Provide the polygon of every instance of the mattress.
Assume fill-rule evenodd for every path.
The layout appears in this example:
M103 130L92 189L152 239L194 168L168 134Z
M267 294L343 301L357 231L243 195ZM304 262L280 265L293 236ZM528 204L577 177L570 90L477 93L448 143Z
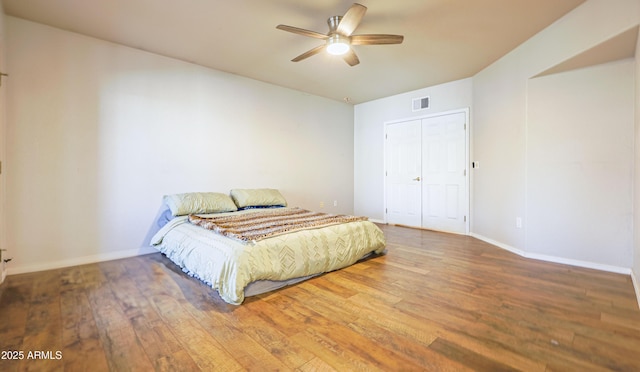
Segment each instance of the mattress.
M157 231L151 239L151 244L181 268L186 273L203 281L218 291L222 299L231 304L241 304L246 296L263 292L317 275L346 267L369 255L382 253L385 248L385 238L381 230L370 221L358 221L302 230L275 236L263 240L247 243L232 239L190 223L187 216L180 216L172 219ZM252 213L252 210L214 214L217 215Z

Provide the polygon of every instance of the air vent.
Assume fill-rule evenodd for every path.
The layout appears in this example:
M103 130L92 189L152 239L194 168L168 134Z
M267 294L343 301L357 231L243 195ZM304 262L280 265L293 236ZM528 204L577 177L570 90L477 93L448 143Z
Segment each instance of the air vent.
M430 99L427 95L427 97L415 98L412 103L412 109L413 111L417 111L425 109L428 109L430 104Z

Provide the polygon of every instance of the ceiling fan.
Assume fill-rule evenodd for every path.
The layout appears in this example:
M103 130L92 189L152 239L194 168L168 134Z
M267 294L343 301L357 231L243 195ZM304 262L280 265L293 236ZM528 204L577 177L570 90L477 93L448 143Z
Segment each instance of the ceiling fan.
M359 59L351 46L362 45L399 44L403 42L403 35L377 34L371 34L351 35L358 26L368 8L358 3L354 3L343 16L336 16L330 17L327 21L329 28L329 32L325 34L300 28L280 24L276 28L282 30L318 39L325 40L325 44L316 47L292 59L293 62L297 62L317 54L326 49L327 52L334 55L342 55L344 60L351 66L355 66L359 63Z

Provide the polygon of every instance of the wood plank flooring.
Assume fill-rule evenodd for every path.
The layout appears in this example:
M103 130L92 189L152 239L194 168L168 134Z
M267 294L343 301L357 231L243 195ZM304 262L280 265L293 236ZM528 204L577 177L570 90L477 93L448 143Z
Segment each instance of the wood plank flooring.
M249 298L240 306L226 305L212 289L185 274L166 258L158 254L30 274L10 275L0 289L0 371L194 371L287 370L306 371L405 371L422 370L445 371L533 371L640 370L640 313L629 276L525 259L468 236L460 236L393 226L381 226L388 238L387 254L271 293ZM23 352L22 360L7 360L10 351Z

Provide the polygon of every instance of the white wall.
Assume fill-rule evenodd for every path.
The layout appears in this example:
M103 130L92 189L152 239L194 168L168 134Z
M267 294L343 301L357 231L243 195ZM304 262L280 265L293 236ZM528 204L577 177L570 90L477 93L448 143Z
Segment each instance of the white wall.
M3 173L7 178L7 245L14 259L9 271L15 273L143 253L146 236L164 194L194 191L228 192L231 188L271 187L280 189L291 205L317 209L323 200L326 204L325 210L340 213L353 213L353 106L232 75L7 16L9 84L7 139L7 160L3 165Z
M0 82L2 86L0 86L0 162L3 167L5 165L6 153L6 91L7 77L0 77ZM0 249L4 249L7 247L6 240L5 212L6 190L6 179L4 169L0 169ZM0 72L6 73L6 61L5 32L5 18L2 4L0 1ZM2 284L5 265L3 261L10 257L3 252L2 257L2 261L0 261L0 282Z
M619 61L529 80L528 89L526 172L526 249L528 253L566 258L616 267L629 267L633 256L633 176L634 150L634 59Z
M355 106L354 132L354 210L356 214L369 216L372 220L384 221L384 123L390 121L409 118L457 109L470 108L472 104L472 79L469 78L401 94L360 104ZM430 108L417 112L412 112L412 99L424 96L430 96Z
M632 275L636 292L636 296L640 306L640 35L638 35L635 58L635 143L634 184L634 257L632 269Z
M640 20L640 0L599 1L589 0L475 76L473 80L472 142L474 146L471 160L480 161L483 166L473 173L472 231L478 236L486 237L505 246L526 252L533 247L528 247L526 234L528 221L524 220L524 228L516 228L516 217L527 216L527 208L539 201L527 199L527 138L528 82L531 77L637 25ZM556 256L575 260L601 258L604 252L593 253L577 256L569 250L552 252ZM628 252L619 251L611 255L619 257L629 257ZM567 217L578 217L579 210ZM611 264L617 264L621 262L617 257ZM630 267L630 259L625 267Z

